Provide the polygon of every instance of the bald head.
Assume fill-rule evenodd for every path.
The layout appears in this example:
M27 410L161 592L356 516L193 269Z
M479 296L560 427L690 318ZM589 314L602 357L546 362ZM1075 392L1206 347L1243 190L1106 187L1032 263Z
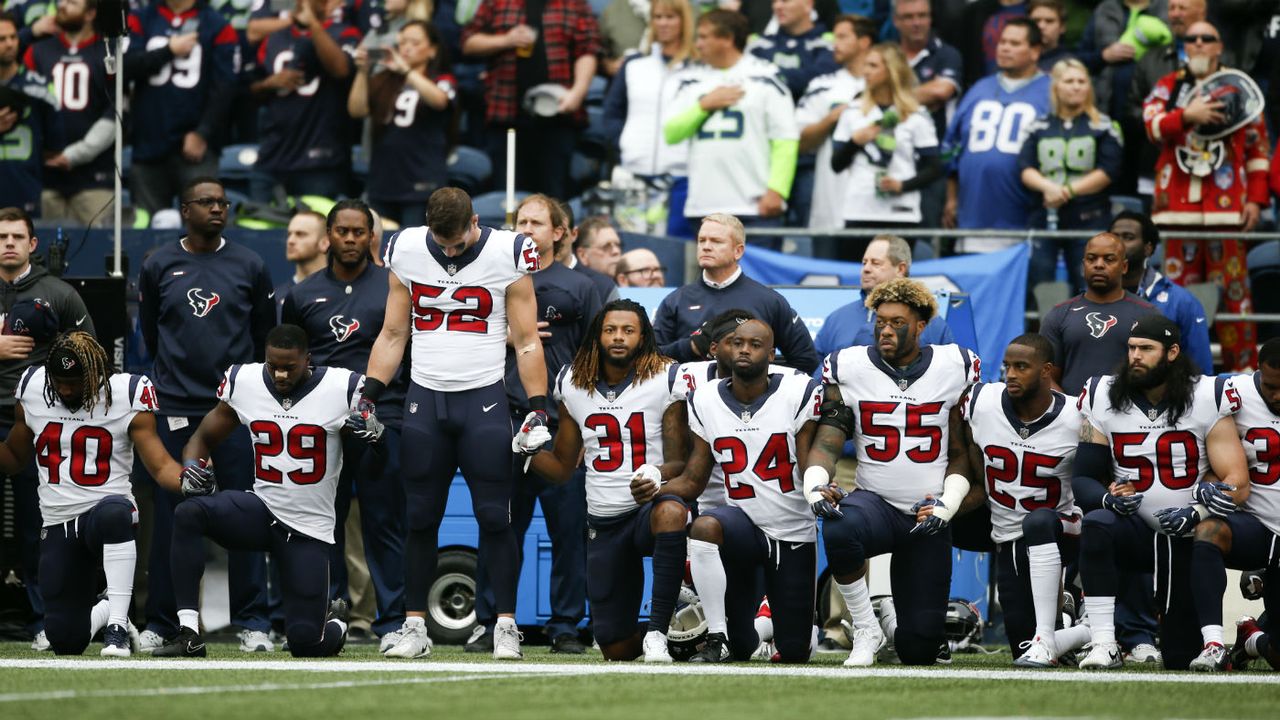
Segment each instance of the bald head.
M1095 300L1113 293L1121 287L1122 279L1128 267L1124 243L1119 237L1109 232L1105 232L1094 236L1086 245L1084 257L1083 268L1088 290L1086 294Z
M1187 34L1189 26L1206 18L1206 0L1170 0L1168 7L1168 16L1170 28L1175 37L1181 37Z
M665 272L658 257L651 250L642 248L625 252L620 256L616 265L615 280L620 287L665 287Z

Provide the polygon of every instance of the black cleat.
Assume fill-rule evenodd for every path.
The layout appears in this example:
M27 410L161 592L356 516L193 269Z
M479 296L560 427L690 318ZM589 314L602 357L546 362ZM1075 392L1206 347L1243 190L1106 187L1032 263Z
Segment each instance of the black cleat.
M689 658L689 662L700 663L722 663L731 661L731 654L727 644L727 636L722 633L708 633L705 646L699 651Z
M584 645L575 634L564 633L552 638L550 653L580 655L585 653L586 649Z
M335 655L341 652L347 640L347 634L350 622L350 604L344 599L338 598L330 601L328 612L326 618L326 626L329 622L336 621L341 622L343 629L342 638Z
M152 653L153 657L207 657L205 642L200 634L189 628L183 627L177 635Z
M487 628L483 625L478 625L470 638L464 646L464 651L468 653L493 653L494 639L492 629Z

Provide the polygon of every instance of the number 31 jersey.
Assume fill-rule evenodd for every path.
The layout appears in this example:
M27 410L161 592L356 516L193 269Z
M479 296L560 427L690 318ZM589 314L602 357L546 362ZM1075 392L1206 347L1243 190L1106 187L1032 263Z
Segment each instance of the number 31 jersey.
M1081 418L1074 401L1055 391L1049 408L1043 416L1026 424L1019 419L1003 383L979 383L972 388L967 402L961 406L962 416L971 429L973 440L983 458L983 468L992 523L991 539L999 544L1022 538L1022 520L1032 511L1043 508L1055 510L1063 519L1072 518L1066 530L1072 534L1079 534L1080 511L1075 507L1070 483L1075 453L1078 446Z
M1280 418L1267 407L1260 390L1261 372L1255 372L1252 376L1243 375L1232 378L1240 395L1241 407L1236 417L1237 428L1247 459L1251 484L1251 493L1244 507L1246 511L1254 514L1265 527L1273 533L1280 534L1280 472Z
M294 530L327 543L333 543L335 520L334 500L343 458L340 432L348 415L359 401L364 375L340 368L316 367L309 379L299 384L289 396L278 395L263 363L230 366L218 390L218 398L229 405L249 431L253 445L255 482L253 489L276 519Z
M445 256L425 226L404 229L389 240L384 255L385 266L409 289L412 336L412 382L435 391L455 392L490 386L504 379L507 335L506 289L522 276L539 270L538 254L532 239L515 233L481 226L479 241L456 257Z
M823 394L821 383L804 375L776 374L769 376L768 388L760 398L746 407L733 396L729 380L718 380L702 385L691 394L689 401L689 425L692 432L707 442L723 474L729 505L741 508L761 531L774 540L792 542L816 542L816 519L800 485L800 467L795 438L806 422L817 419Z
M1169 423L1167 409L1163 404L1153 407L1141 395L1124 411L1113 408L1108 394L1116 376L1107 375L1089 379L1082 390L1079 403L1084 419L1107 436L1113 459L1113 478L1130 478L1136 491L1145 495L1138 512L1153 530L1160 526L1153 513L1163 509L1184 507L1192 504L1192 487L1210 467L1205 442L1208 433L1221 418L1235 414L1241 408L1241 398L1230 377L1200 376L1194 379L1191 405L1178 420L1176 426Z
M667 409L673 402L670 389L675 381L676 364L671 364L658 374L636 384L630 376L620 385L611 387L599 381L590 392L575 385L571 365L563 368L555 381L555 398L562 403L580 430L585 454L587 510L590 515L600 518L617 517L639 509L630 492L631 480L642 464L660 465L664 462L662 436L662 420ZM570 422L569 418L561 417L561 423Z
M889 365L874 346L854 346L829 355L824 361L823 374L825 383L838 385L844 403L852 409L856 421L855 438L858 462L856 481L859 488L873 492L903 513L910 513L912 505L927 495L940 496L946 469L950 411L979 376L979 358L956 344L924 346L915 365L904 373Z
M134 445L129 433L129 425L138 412L154 412L157 408L154 389L149 379L141 375L115 374L110 377L111 405L107 407L101 394L91 414L82 409L72 412L59 401L50 405L45 396L46 374L43 364L27 368L18 384L15 395L23 409L26 423L35 437L34 448L39 480L38 497L44 526L62 523L82 515L107 496L120 495L133 500L130 480L134 459Z

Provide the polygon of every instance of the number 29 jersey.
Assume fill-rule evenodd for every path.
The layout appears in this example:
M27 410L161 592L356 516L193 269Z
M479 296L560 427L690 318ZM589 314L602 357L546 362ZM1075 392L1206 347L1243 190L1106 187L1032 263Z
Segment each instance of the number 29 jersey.
M1262 396L1260 386L1261 376L1260 371L1250 375L1236 376L1233 380L1241 400L1241 407L1236 416L1237 427L1247 459L1252 491L1243 509L1254 515L1272 533L1280 534L1280 472L1280 418L1268 408Z
M481 226L479 241L456 257L446 256L432 238L429 228L422 226L404 229L389 240L384 255L385 266L409 289L411 306L412 352L411 380L429 390L455 392L490 386L502 380L505 374L507 325L506 289L522 276L539 270L538 254L532 239L516 233Z
M1113 478L1130 478L1136 491L1145 495L1138 512L1153 530L1160 527L1154 513L1162 509L1183 507L1191 504L1193 486L1210 467L1205 441L1210 430L1221 418L1233 415L1241 409L1241 398L1231 378L1224 376L1201 376L1193 378L1192 402L1175 425L1171 425L1165 404L1152 407L1141 395L1124 410L1117 410L1112 405L1108 394L1116 376L1108 375L1093 378L1086 382L1078 403L1084 418L1107 437L1113 460Z
M689 429L709 444L716 463L723 473L729 506L741 508L761 531L774 540L792 542L816 542L816 519L800 485L800 466L796 445L796 435L806 422L817 419L823 394L821 383L804 375L770 374L765 394L746 407L733 396L729 380L719 380L702 385L689 396Z
M637 470L644 464L661 465L664 461L662 437L662 421L667 408L674 402L671 391L677 365L671 364L662 372L640 382L633 382L631 375L620 385L611 387L599 381L589 392L575 385L571 364L561 369L554 386L555 396L579 427L585 454L586 478L585 486L588 514L598 518L610 518L624 515L639 508L631 494L630 483ZM561 423L570 422L570 418L561 417Z
M129 426L138 412L154 412L157 408L154 389L149 379L141 375L115 374L110 377L111 405L105 407L105 397L100 395L92 414L82 409L72 412L59 401L51 405L45 398L46 373L43 364L26 369L16 388L16 399L22 405L26 423L35 437L34 448L39 480L38 497L44 527L72 520L88 511L106 496L119 495L133 500L130 480L134 459L134 446L129 433Z
M946 471L950 412L968 388L979 379L980 364L977 357L957 344L925 345L915 366L902 373L888 364L874 346L853 346L832 354L824 360L823 381L838 386L844 403L853 410L856 426L854 439L858 458L856 481L859 488L873 492L903 513L910 513L912 505L927 495L940 496Z
M326 543L333 543L336 489L343 462L340 432L348 415L358 403L364 376L345 369L321 366L314 369L310 378L299 385L287 396L278 395L263 363L230 366L218 390L218 398L229 405L249 430L253 447L255 481L253 491L279 521L296 531Z
M1003 383L979 383L972 388L967 401L961 407L962 416L972 430L972 438L983 458L983 467L994 542L1003 543L1022 538L1022 520L1032 511L1043 508L1055 510L1061 517L1074 519L1071 535L1079 533L1080 512L1074 503L1070 482L1075 454L1078 446L1081 417L1075 401L1058 392L1053 392L1050 408L1042 417L1025 424L1019 419Z

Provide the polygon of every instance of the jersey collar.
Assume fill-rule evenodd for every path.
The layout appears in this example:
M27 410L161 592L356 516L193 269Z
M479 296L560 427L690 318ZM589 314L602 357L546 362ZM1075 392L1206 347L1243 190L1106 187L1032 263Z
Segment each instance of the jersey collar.
M200 11L199 2L191 8L181 13L175 13L169 8L162 3L157 3L157 12L172 26L177 27L183 21L196 17Z
M318 384L327 371L327 367L323 366L313 368L311 376L308 380L295 387L289 395L282 395L277 392L269 374L265 362L262 368L262 377L265 387L273 398L287 411L297 406Z
M1163 400L1158 405L1152 405L1145 395L1141 391L1130 396L1133 405L1143 412L1149 420L1154 422L1156 419L1165 414L1168 408L1168 403Z
M921 348L921 355L915 363L904 371L889 364L880 354L877 346L872 345L868 347L868 354L873 364L877 366L880 370L897 382L899 389L904 391L927 371L931 363L933 351L933 345L927 345Z
M598 378L595 389L611 403L628 388L633 383L635 376L635 367L633 366L629 372L619 384L610 386L602 378Z
M480 226L480 237L476 243L459 255L452 257L446 256L433 240L431 231L428 227L425 237L426 247L434 259L452 276L466 267L477 258L491 235L492 229L485 226ZM449 270L452 266L453 270Z
M730 388L732 377L719 384L718 390L722 401L728 409L738 416L745 423L749 423L751 419L779 388L782 381L782 375L771 375L766 391L749 405L743 405L733 394Z
M1052 392L1052 402L1048 410L1040 417L1029 423L1023 421L1018 417L1006 387L1001 396L1001 403L1004 414L1011 427L1017 432L1021 438L1026 439L1052 424L1060 414L1065 405L1066 399L1065 395L1056 392Z

